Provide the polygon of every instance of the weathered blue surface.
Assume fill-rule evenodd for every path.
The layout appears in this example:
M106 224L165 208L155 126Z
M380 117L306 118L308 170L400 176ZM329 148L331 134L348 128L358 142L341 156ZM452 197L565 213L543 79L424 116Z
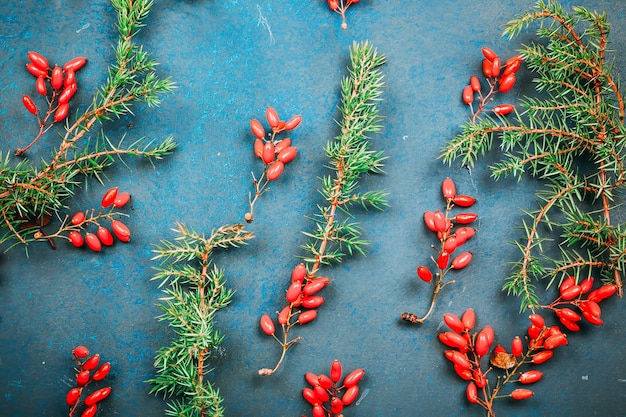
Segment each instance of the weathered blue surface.
M324 1L165 1L157 2L138 38L160 63L159 74L171 75L179 87L158 109L135 107L135 115L109 125L111 138L162 138L171 134L181 145L175 154L152 167L137 163L110 171L105 186L93 182L77 195L68 212L96 207L104 190L114 184L134 195L131 214L132 244L119 244L98 254L61 243L55 252L44 244L32 245L28 258L20 248L0 256L0 417L65 415L64 395L73 382L69 352L75 344L85 344L113 363L113 396L104 403L98 416L163 416L164 401L148 394L154 352L170 340L166 324L157 322L159 290L152 277L151 249L160 240L174 237L170 230L176 220L206 233L223 224L242 221L251 187L250 171L260 169L251 152L249 118L262 118L268 104L285 117L301 112L304 123L291 135L299 156L257 206L257 220L250 227L257 236L249 246L216 256L236 294L231 306L217 318L226 338L211 375L223 394L228 417L310 415L310 408L301 398L304 372L326 372L333 358L341 359L346 369L365 367L361 402L346 409L345 416L482 416L482 409L466 404L463 385L444 358L436 336L442 314L476 308L479 325L491 324L505 346L528 325L525 315L518 315L517 301L499 291L516 249L502 242L519 238L520 210L534 207L533 181L491 181L483 159L471 172L456 165L447 168L435 157L469 114L458 98L471 73L479 71L480 46L487 45L509 57L529 34L510 42L500 37L501 25L536 2L532 1L366 1L348 10L349 29L340 30L340 19L328 10ZM275 364L280 348L257 329L259 315L281 308L289 274L312 223L305 217L314 213L320 176L324 174L323 145L336 135L338 92L353 41L369 40L387 57L386 88L380 110L385 119L383 132L373 137L373 145L387 154L386 175L364 180L363 189L388 189L391 207L384 212L357 213L365 236L371 242L367 257L356 256L326 273L333 278L317 321L296 332L305 339L289 352L283 368L271 378L258 378L257 369ZM116 38L114 11L106 1L51 1L0 4L0 134L3 153L25 144L35 131L34 121L20 103L22 93L34 94L33 79L22 69L29 49L43 53L60 64L79 54L91 60L78 75L80 89L73 103L84 108L95 88L103 82ZM611 299L603 304L605 325L599 329L586 326L541 369L545 375L534 398L522 403L497 401L498 416L623 416L626 405L626 333L621 322L626 312L623 300ZM433 237L422 228L421 213L441 207L440 184L445 175L454 178L459 190L478 197L479 233L469 245L476 261L460 274L459 283L443 291L432 320L422 327L407 326L397 320L403 311L425 311L429 288L415 277L415 266L427 262ZM622 1L563 1L565 8L577 4L609 12L617 70L626 74L624 14L626 6ZM55 136L50 133L31 155L35 158L48 155ZM527 74L512 95L531 88Z

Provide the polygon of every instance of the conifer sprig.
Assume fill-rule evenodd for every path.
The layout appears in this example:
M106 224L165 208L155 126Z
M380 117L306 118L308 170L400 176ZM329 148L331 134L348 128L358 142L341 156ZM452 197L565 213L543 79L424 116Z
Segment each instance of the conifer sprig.
M535 280L547 278L549 285L565 276L586 277L598 272L606 282L614 282L621 292L626 237L622 228L610 222L616 194L623 189L626 178L624 163L624 101L611 62L606 57L610 28L606 14L592 12L582 7L574 7L572 12L566 12L557 1L540 1L536 6L506 24L504 34L511 38L532 24L539 22L538 36L540 40L524 46L521 53L528 68L536 74L535 85L538 97L526 97L521 103L524 110L508 118L485 115L462 126L462 132L444 147L440 158L449 163L458 160L470 167L496 144L502 149L503 159L490 168L495 179L510 175L520 178L526 174L545 181L545 187L537 193L539 208L526 212L523 227L526 236L523 242L515 243L521 254L504 286L506 292L520 297L522 309L539 306ZM542 245L547 241L558 243L561 259L554 259L544 255ZM591 207L588 211L581 210L580 206Z
M161 267L157 268L153 280L160 281L160 287L165 287L161 306L163 313L158 320L168 322L175 335L171 345L162 347L156 354L155 363L158 375L149 381L153 386L150 393L161 394L165 397L176 397L167 404L166 416L186 417L223 416L222 399L219 392L206 377L210 371L209 360L224 338L221 332L215 328L215 314L229 304L234 292L226 287L224 271L212 263L211 256L215 249L227 249L243 245L255 236L240 224L223 226L213 232L208 238L179 223L174 230L178 235L173 242L165 241L156 247L153 259L161 262Z
M57 214L63 210L79 185L89 176L101 181L104 170L113 164L117 159L124 163L123 156L139 156L151 161L160 159L174 150L177 144L170 138L157 142L141 139L127 145L123 139L112 140L100 129L96 129L102 121L130 113L132 104L142 101L151 106L159 105L160 95L173 91L174 83L168 78L160 78L154 70L158 63L133 40L154 3L150 0L111 0L118 17L119 40L115 49L115 61L108 70L109 76L106 82L98 91L89 107L67 124L59 145L48 160L43 160L38 168L25 159L15 162L8 153L0 156L0 245L10 241L9 249L18 244L26 244L34 240L33 233L39 229L22 227L28 223L34 223L43 216Z
M387 206L386 191L360 191L359 182L364 174L377 174L382 172L384 158L382 152L372 150L369 135L381 131L381 118L378 112L378 106L384 83L379 67L384 64L385 58L377 52L369 42L355 43L350 51L351 62L348 76L344 78L341 84L341 104L339 108L342 118L339 122L340 134L323 149L329 159L328 166L333 172L323 177L320 192L325 203L318 205L318 212L311 217L314 224L312 231L303 233L309 238L303 249L306 254L302 256L306 269L306 275L301 287L318 279L318 272L322 266L331 266L356 253L365 254L364 246L368 243L362 237L360 228L352 213L355 204L367 208L382 209ZM286 323L281 324L282 335L273 334L274 340L281 345L281 355L274 368L263 368L258 371L260 375L270 376L279 369L289 348L299 341L301 337L291 338L290 332L294 326L299 324L298 317L302 311L296 301L287 306Z

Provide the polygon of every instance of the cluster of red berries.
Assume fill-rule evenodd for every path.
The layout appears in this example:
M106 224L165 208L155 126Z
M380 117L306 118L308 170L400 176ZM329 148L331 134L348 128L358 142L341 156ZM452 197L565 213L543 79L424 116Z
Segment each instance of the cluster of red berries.
M362 368L356 369L345 376L342 383L340 383L342 376L342 366L339 360L335 359L331 365L330 372L330 376L323 374L317 375L308 371L305 375L305 379L311 387L307 387L303 389L302 394L304 398L312 407L312 413L313 417L330 417L341 416L344 407L350 405L355 401L359 391L358 384L363 377L365 372Z
M89 219L84 212L77 212L71 218L71 230L67 237L71 244L76 247L81 247L86 243L91 250L98 252L102 250L102 246L112 246L114 242L113 234L119 240L126 243L130 241L131 233L127 226L119 220L115 219L111 219L111 230L99 224L98 221L99 216L91 216ZM101 204L103 209L108 207L121 208L127 205L131 197L129 193L125 192L118 192L119 188L115 187L110 189L104 194ZM92 225L96 227L96 233L86 232L84 237L80 230L84 230L88 225Z
M278 179L283 172L285 164L291 162L295 157L297 153L297 148L291 146L291 139L287 137L281 140L276 139L276 135L284 131L289 131L295 129L300 123L302 119L301 115L295 116L286 122L281 120L275 110L271 107L267 107L266 112L266 118L271 129L271 131L267 137L266 132L261 123L257 119L252 119L250 124L252 132L256 138L254 145L254 154L263 161L266 166L266 175L268 180L271 181Z
M108 362L100 365L100 354L95 354L89 357L89 350L84 346L78 346L72 350L73 358L78 365L76 377L76 387L69 390L66 396L66 402L69 407L69 417L73 416L77 411L81 403L85 406L80 417L92 417L96 414L99 403L110 395L111 391L111 387L104 387L94 391L81 402L81 397L86 386L93 382L101 381L108 375L111 369L111 364Z
M575 276L569 276L563 280L559 288L559 297L549 305L542 307L552 310L560 321L568 330L576 332L580 330L579 323L583 318L593 325L602 325L600 302L614 295L617 290L616 284L605 284L591 292L594 282L594 277L587 277L577 285ZM579 309L579 314L570 307L575 307ZM586 294L586 298L582 297Z
M533 369L521 372L520 368L524 365L538 365L552 358L554 349L568 344L567 338L557 325L547 327L544 320L539 314L531 314L529 318L531 323L527 330L526 349L521 338L517 335L512 341L510 354L503 346L498 344L490 355L491 346L494 344L495 334L492 326L485 326L477 333L471 333L475 324L476 317L473 309L467 309L461 317L448 313L444 315L444 321L451 330L439 334L439 340L448 347L452 348L445 351L445 357L453 363L455 371L460 378L467 382L466 395L469 402L481 405L487 411L489 416L494 416L493 401L504 396L517 400L529 399L535 392L527 388L516 388L506 395L499 394L507 383L516 382L522 385L534 384L544 376L541 372ZM503 370L504 375L498 376L494 386L489 385L488 374L493 367ZM482 368L482 359L488 357L490 366L485 372Z
M437 257L430 257L439 271L434 274L430 268L424 265L417 266L417 276L425 282L432 283L434 294L430 311L423 318L411 313L404 313L401 319L414 323L423 323L432 310L437 294L444 286L454 281L443 282L448 271L463 269L471 263L473 256L472 251L464 251L452 257L453 253L475 235L475 229L469 225L478 219L478 215L472 212L462 212L452 216L451 212L454 207L468 208L474 205L476 200L473 196L457 194L456 186L453 180L446 177L442 183L442 194L446 202L446 206L444 210L425 211L423 219L427 229L436 234L440 244L438 248L433 247L437 252Z
M481 84L477 76L471 76L469 85L465 86L462 92L462 101L471 107L475 100L478 99L478 107L474 114L475 118L491 101L495 92L505 93L511 90L516 81L516 73L521 65L522 57L518 55L512 57L502 63L500 57L491 49L483 47L482 51L484 58L482 64L483 73L489 86L489 91L484 94L481 90ZM506 115L511 113L514 109L513 104L500 104L490 110L497 115Z
M56 65L51 69L48 59L41 54L30 51L28 57L30 62L26 66L26 70L36 78L35 88L38 94L46 98L48 109L45 114L40 114L34 99L25 93L22 97L22 101L28 112L37 116L40 127L40 132L33 142L26 147L18 150L16 154L22 154L40 138L46 130L56 122L62 122L69 114L69 102L77 91L76 72L86 64L87 60L83 57L77 57L69 61L62 67ZM47 121L52 115L52 121Z
M320 307L324 302L324 298L316 294L330 283L330 279L326 277L308 278L305 264L301 263L296 266L292 272L291 279L292 283L289 287L286 293L286 299L289 304L282 309L278 314L277 319L278 323L282 326L284 331L296 324L304 325L314 320L317 316L317 312L316 308ZM260 320L260 324L261 328L265 334L274 336L275 332L275 327L273 321L267 314L263 314ZM293 310L300 307L305 308L305 311Z

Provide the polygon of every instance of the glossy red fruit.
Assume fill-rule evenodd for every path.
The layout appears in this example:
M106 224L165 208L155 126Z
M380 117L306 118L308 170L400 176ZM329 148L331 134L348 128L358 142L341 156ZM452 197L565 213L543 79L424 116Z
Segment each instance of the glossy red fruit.
M88 407L82 412L81 417L93 417L96 415L97 409L97 404L94 404Z
M560 322L569 330L573 332L576 332L580 330L580 327L578 323L576 322L571 321L564 318L559 318Z
M76 85L75 71L71 70L67 70L65 76L63 83L63 86L67 88L68 87L72 85Z
M479 92L481 88L480 82L477 76L471 76L470 79L470 85L473 91L475 92Z
M530 322L535 326L539 328L543 328L545 325L545 321L543 317L538 314L534 313L529 316L529 318Z
M545 350L531 356L531 360L533 364L540 364L545 362L552 358L553 354L553 350Z
M101 251L102 247L102 243L95 234L89 233L88 232L85 236L85 241L88 247L92 250L96 252L97 252Z
M436 232L438 231L435 224L435 218L434 213L430 211L426 211L423 216L425 224L430 231Z
M32 51L28 52L28 57L32 64L39 69L43 71L47 71L49 68L49 63L47 59L41 54L36 52Z
M469 383L468 384L466 388L466 396L467 398L470 403L478 403L478 390L476 385L473 381Z
M58 98L58 103L60 104L64 104L69 102L72 97L73 97L77 90L76 84L73 84L66 86L61 93Z
M314 294L318 292L325 287L330 283L330 279L325 277L319 277L321 278L316 278L309 281L304 287L302 291L305 295L309 296Z
M349 405L353 403L356 399L358 395L359 390L358 385L354 385L346 390L341 399L343 404L345 405Z
M289 303L293 303L297 300L301 293L301 289L302 287L301 282L297 281L296 282L292 282L292 283L289 287L286 294L286 298Z
M499 57L495 57L492 61L492 70L491 68L492 77L498 77L500 73L501 67L501 61Z
M86 217L84 212L77 212L72 216L71 221L71 223L74 225L78 225L82 224L85 220Z
M278 179L282 174L285 169L285 164L281 161L273 161L267 168L267 179L271 181L274 181Z
M463 102L467 105L469 105L473 102L474 98L474 91L471 86L472 85L469 85L465 86L462 92L462 98Z
M505 93L511 90L514 85L516 81L516 76L513 72L501 78L499 82L499 92L504 93Z
M273 335L275 332L275 327L273 322L271 318L267 314L263 314L261 317L260 322L260 326L263 332L267 335Z
M326 374L321 374L319 375L318 376L318 382L321 387L325 389L330 389L333 385L333 383L329 376L325 375Z
M51 84L52 88L56 90L61 88L63 85L63 70L57 64L53 69L51 75Z
M599 326L603 325L603 320L598 316L592 314L587 311L582 311L582 316L591 324Z
M286 122L284 128L286 130L292 130L294 129L301 123L302 117L301 115L296 115Z
M512 355L517 358L521 356L523 352L523 344L521 339L518 335L513 339L512 344Z
M277 159L285 164L290 162L296 157L297 153L297 148L295 147L291 146L287 148L278 153Z
M443 246L443 250L451 254L459 245L457 243L455 236L449 236L445 241Z
M510 104L502 104L494 107L493 112L498 115L507 115L511 113L512 113L515 108L514 105Z
M344 387L349 388L358 384L364 376L365 372L363 368L357 368L351 372L344 378L343 385Z
M565 319L574 322L580 321L581 320L581 316L573 310L569 308L562 308L560 309L555 309L555 313L559 319Z
M69 104L67 103L61 103L57 108L54 115L54 120L55 122L59 122L63 120L68 116L69 110Z
M318 383L317 385L315 385L313 389L316 396L322 403L326 402L330 400L330 397L328 391L320 386Z
M262 159L263 154L263 150L264 146L263 140L256 138L254 144L254 155L260 159Z
M344 405L340 398L334 397L331 400L331 412L336 415L340 414L342 412Z
M452 268L457 270L465 268L465 267L471 263L472 259L472 252L467 251L460 254L456 257L453 260L451 264Z
M329 8L333 11L337 11L339 7L339 5L338 0L328 0L328 4Z
M306 381L312 386L314 386L318 385L318 376L315 374L311 372L306 372L304 376Z
M458 224L469 224L477 220L478 219L478 215L474 213L457 213L454 218L454 222Z
M302 300L302 304L301 302L302 307L307 308L317 308L321 306L324 302L325 301L323 297L321 296L305 296Z
M466 369L471 369L471 364L466 355L462 353L457 350L446 350L444 353L446 358L455 364L458 368L463 370Z
M447 224L445 214L439 210L435 210L433 213L434 217L434 221L435 227L437 232L443 232L447 230Z
M563 300L568 300L566 301L572 300L579 296L581 293L581 287L578 285L573 285L560 293L560 295Z
M601 309L600 305L596 302L594 301L584 300L579 303L579 307L583 313L584 312L586 311L590 314L594 316L600 317L601 315Z
M36 114L37 112L37 107L31 97L26 94L22 96L22 101L24 106L27 110L28 112L32 114Z
M317 404L312 407L312 416L315 417L326 417L326 413L322 405L318 404Z
M125 224L118 220L113 220L111 225L114 235L121 241L126 243L130 241L131 236L131 232Z
M32 75L38 78L39 77L47 77L47 71L44 71L38 68L31 63L30 63L26 65L27 72L28 71Z
M102 226L99 226L97 230L97 236L99 240L102 244L106 246L110 246L113 245L114 241L113 236L110 231L106 228Z
M90 371L86 370L85 370L78 373L76 379L76 385L79 387L83 387L89 382L90 376Z
M454 370L460 378L464 380L469 381L473 379L473 374L471 370L467 369L462 369L455 365L453 366Z
M262 155L262 159L265 164L267 164L271 163L274 159L274 155L275 153L274 149L274 145L271 141L264 143Z
M106 191L101 201L101 204L103 208L110 207L108 206L112 205L117 195L119 188L120 187L114 187Z
M110 362L107 362L102 365L98 369L97 371L93 373L92 378L94 381L98 381L102 380L109 374L111 369L111 365Z
M317 314L317 310L309 310L302 312L298 317L298 323L302 325L306 324L316 319Z
M417 270L417 274L419 278L426 282L428 282L432 281L433 277L433 275L431 271L425 266L418 266Z
M68 392L66 396L66 404L71 407L72 406L76 405L80 397L81 393L82 392L80 388L73 388L68 391Z
M574 276L569 276L563 280L559 287L559 292L561 293L570 287L571 287L576 284L576 277Z
M330 373L331 382L338 383L342 376L342 366L339 360L335 359L331 364Z
M517 55L508 59L507 60L504 65L504 70L501 76L505 76L512 73L516 73L520 67L523 59L521 55Z
M287 324L291 310L290 306L285 306L278 314L277 320L280 325L283 325Z
M492 77L492 63L491 61L487 59L483 59L482 64L482 66L483 74L488 78Z
M458 195L453 198L453 203L456 205L460 207L469 207L476 203L476 199L470 196L464 195Z
M82 247L84 243L84 239L80 232L75 231L71 231L68 236L70 242L73 246L78 247Z
M79 70L87 63L87 59L83 57L76 57L67 62L63 67L63 70L66 71L72 70L75 72Z
M255 119L251 119L250 123L250 127L253 134L255 136L259 139L263 139L265 136L265 131L263 127L259 121Z
M278 127L280 121L279 117L277 113L273 108L268 106L266 109L266 118L270 127L274 129Z
M454 234L456 239L457 246L460 246L465 243L468 239L472 238L475 234L475 229L471 227L461 227L456 230Z
M438 335L441 342L447 346L452 347L459 349L464 349L467 345L468 341L461 334L454 332L445 332Z
M529 398L533 396L534 392L532 390L520 388L519 389L515 389L510 395L512 399L519 400L524 400Z
M117 194L116 198L114 199L113 206L117 208L121 208L128 204L131 198L131 195L127 192L122 192Z
M595 299L591 300L591 296L588 297L589 300L597 302L599 302L612 296L616 293L618 287L614 284L606 284L596 290L595 291L594 298Z
M584 279L583 279L580 284L581 290L581 294L585 294L589 292L592 288L594 283L594 278L592 277L588 277Z
M566 345L568 344L567 337L562 333L554 335L548 337L544 342L543 347L546 349L554 349L560 346Z
M99 365L100 360L100 356L99 354L95 354L92 356L83 363L83 369L86 370L90 371L94 369Z
M109 396L111 392L111 388L110 387L106 387L97 390L92 393L92 394L85 398L84 402L86 406L90 406L99 402L103 400Z
M87 347L81 345L76 347L72 350L72 353L75 357L80 358L84 358L88 356L89 355L89 351Z
M438 267L442 270L444 269L448 266L449 260L449 254L447 251L443 251L441 252L440 252L437 259L437 263Z
M298 282L302 283L307 274L306 267L304 263L299 263L293 270L291 275L291 279L292 283Z
M475 324L475 311L471 308L466 310L463 314L461 318L461 320L466 331L468 331L472 330Z
M280 153L291 146L291 139L287 137L281 140L275 144L275 153L279 154Z
M36 82L36 90L39 94L44 96L47 94L47 90L45 82L45 77L43 76L38 76Z
M314 390L311 388L307 388L302 389L302 394L305 400L311 404L312 405L314 405L319 404L319 400L315 394Z
M489 60L489 61L493 61L494 59L498 58L498 55L491 49L483 46L481 50L485 58Z
M475 351L478 356L484 356L488 353L490 346L487 334L482 331L480 332L479 332L476 338L475 347Z
M454 181L450 178L448 177L443 180L441 188L442 190L442 194L445 200L452 199L456 194L456 187Z
M456 315L449 313L445 313L443 316L444 321L449 328L454 331L460 333L464 331L465 327L462 322L460 318L459 319Z

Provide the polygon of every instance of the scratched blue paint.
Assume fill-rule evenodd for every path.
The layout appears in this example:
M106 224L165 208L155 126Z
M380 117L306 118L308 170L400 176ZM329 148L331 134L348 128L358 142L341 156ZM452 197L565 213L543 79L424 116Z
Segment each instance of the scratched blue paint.
M134 240L95 254L61 244L56 252L44 245L32 245L28 258L19 248L0 256L0 417L65 415L64 395L73 382L69 353L75 344L85 344L113 363L113 396L102 404L101 416L163 416L164 400L148 395L154 352L172 337L165 323L158 322L158 283L150 280L156 264L150 260L154 243L174 237L170 229L177 220L207 234L216 226L242 221L251 188L251 171L260 169L250 149L249 118L262 118L268 104L287 117L301 112L304 122L291 136L300 154L258 204L256 221L250 227L257 236L247 247L216 254L215 263L226 270L227 283L236 291L233 303L216 318L227 339L215 356L211 376L223 394L228 417L309 415L310 409L300 397L304 372L325 372L335 357L348 369L364 366L366 373L359 402L346 409L345 416L476 416L484 414L464 401L464 386L444 358L436 335L443 313L476 308L480 325L491 324L503 346L526 327L526 318L517 312L517 302L499 291L510 260L515 259L515 248L502 242L520 237L512 227L519 224L520 210L533 208L535 182L507 180L494 184L483 162L470 171L455 165L448 167L436 159L443 144L456 133L468 114L458 97L470 74L480 71L480 46L487 45L510 56L529 35L509 42L500 37L500 25L535 2L530 0L499 2L451 0L436 2L422 0L361 2L348 11L348 30L339 29L340 21L322 2L237 1L162 1L157 3L137 39L160 63L159 74L171 75L179 88L156 109L136 105L134 115L106 124L111 140L173 137L181 145L174 155L152 166L130 160L129 166L111 169L105 186L91 180L77 195L68 212L96 207L104 190L113 183L133 195L128 223ZM287 280L306 239L299 231L309 229L318 199L319 177L327 173L322 147L337 134L339 89L353 41L370 40L387 59L384 96L379 110L384 117L382 133L372 136L373 147L388 155L384 176L365 178L363 188L389 190L390 207L382 213L355 211L365 238L371 241L367 257L357 256L324 273L333 278L318 320L297 331L305 339L290 351L282 369L270 379L256 376L258 368L274 365L281 348L257 330L258 317L281 309ZM34 94L33 79L22 70L28 50L37 50L59 64L77 55L89 56L89 64L77 75L80 87L73 104L85 108L93 92L104 80L116 37L114 13L105 1L26 1L0 4L0 132L3 153L26 143L36 126L21 105L21 94ZM626 338L620 318L626 313L622 300L608 300L605 305L605 325L572 335L568 346L551 361L533 399L523 404L500 401L497 412L510 417L559 416L622 416L626 401ZM469 244L476 261L460 274L459 283L443 291L431 321L420 327L407 326L397 319L404 311L424 312L430 303L428 288L415 277L415 266L428 261L432 236L423 230L421 213L441 207L439 186L445 175L455 179L458 189L477 196L480 219L476 238ZM617 69L626 74L623 50L625 4L607 0L563 1L565 8L577 4L609 12ZM31 160L47 157L54 145L54 133L32 150ZM532 91L530 75L522 75L515 94ZM487 154L485 162L494 162L497 156Z

